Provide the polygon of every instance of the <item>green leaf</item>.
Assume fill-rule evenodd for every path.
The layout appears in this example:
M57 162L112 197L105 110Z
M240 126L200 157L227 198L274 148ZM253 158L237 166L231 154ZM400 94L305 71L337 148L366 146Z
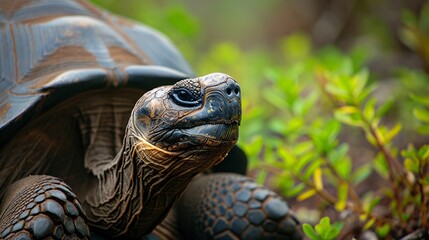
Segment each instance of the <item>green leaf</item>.
M372 168L370 164L364 164L354 171L354 172L351 179L352 179L353 184L357 185L358 184L367 179L371 173L372 172Z
M338 99L342 100L346 100L348 97L349 96L347 90L341 88L336 85L332 84L333 83L328 83L326 86L326 90L330 93L338 98Z
M418 126L416 129L417 132L423 135L429 135L429 126L423 125L425 126Z
M386 160L383 155L379 153L376 157L374 161L374 166L376 170L380 175L386 179L388 178L389 172L389 166Z
M328 217L323 217L320 221L315 227L316 232L325 239L324 236L327 231L329 231L330 225L330 218Z
M285 148L279 147L277 151L278 151L277 153L282 160L284 168L286 169L290 169L297 161L295 157L291 154Z
M319 94L317 91L313 91L308 95L307 95L303 101L303 106L302 104L301 112L299 112L300 116L304 116L310 112L315 110L314 107L315 103L319 100Z
M263 91L263 94L265 100L266 100L274 106L280 109L287 109L288 107L287 103L284 97L280 91L271 89L267 89Z
M302 141L304 142L299 142L293 149L293 153L297 156L303 155L303 154L308 152L312 150L313 150L313 143L312 145L311 141Z
M302 193L298 196L297 197L297 201L303 201L315 195L318 192L314 189L309 189L311 190L308 190Z
M394 127L387 132L384 137L385 138L385 142L389 142L399 133L402 128L402 124L401 123L397 123Z
M304 232L306 236L310 238L312 240L321 240L321 238L317 235L312 226L306 223L305 222L302 226Z
M414 13L411 11L407 9L402 12L402 22L403 20L404 24L409 25L416 25L417 23L417 19Z
M366 104L365 105L364 110L363 108L363 113L366 119L371 120L375 117L375 113L376 111L375 107L376 103L377 103L375 98L370 98Z
M410 98L417 103L427 106L429 106L429 97L424 97L413 94L410 94Z
M301 193L305 188L305 184L304 183L300 183L298 184L297 184L291 188L287 189L288 190L283 191L284 194L289 197L293 197Z
M418 173L419 171L419 167L417 162L412 159L408 158L407 157L404 161L404 165L407 170L414 173Z
M355 79L356 83L353 90L353 95L357 97L361 95L364 88L365 87L368 80L368 76L369 74L367 69L364 69L354 76L353 75L353 79Z
M331 163L335 165L342 160L347 157L347 154L349 150L349 148L348 144L344 143L343 143L337 147L336 148L335 150L329 152L328 155L328 159Z
M293 169L294 172L299 173L297 172L301 173L302 169L310 163L315 161L314 155L311 153L307 154L306 154L300 157L299 160L296 161L295 164L292 169Z
M369 229L373 226L376 221L376 218L372 218L366 222L363 227L364 230L368 230Z
M413 115L418 119L423 122L428 123L429 123L429 111L426 110L421 108L415 108L413 111Z
M375 229L378 236L382 238L386 237L390 231L390 229L391 229L389 224L385 224L382 226L376 227L376 229Z
M394 102L392 99L390 99L386 101L381 104L378 109L376 113L376 117L378 118L382 118L392 107Z
M334 117L339 121L352 126L355 126L359 127L363 126L363 122L358 113L351 114L340 110L336 110L334 113Z
M304 176L303 177L304 179L308 179L313 175L315 170L320 167L323 162L321 159L317 159L319 160L316 160L310 163L308 167L305 170Z
M338 161L334 166L335 170L337 171L341 178L346 180L350 178L350 174L352 166L351 160L348 158L343 158L342 161Z
M330 240L336 239L336 238L339 234L340 233L340 229L333 227L329 229L330 230L326 232L324 236L325 239Z
M380 204L381 200L381 198L382 197L378 196L376 197L370 201L368 208L367 212L368 210L368 212L372 212L372 211L374 208L375 207L379 204Z
M424 145L418 150L418 154L420 158L421 159L425 161L427 161L429 157L429 145Z
M336 210L340 212L344 210L345 209L348 198L348 191L349 185L345 182L344 182L340 184L338 188L338 201L335 205Z
M363 89L362 93L359 96L357 100L358 103L361 103L377 88L377 85L375 84L371 84L369 85Z
M256 182L260 184L264 184L267 177L267 172L262 170L258 173L256 180Z
M399 32L399 36L402 42L411 49L414 50L416 50L418 41L416 32L414 29L410 28L401 28Z
M315 229L319 236L324 240L331 240L336 238L340 232L341 228L342 228L342 224L333 224L331 225L329 217L323 217L320 221L315 227Z

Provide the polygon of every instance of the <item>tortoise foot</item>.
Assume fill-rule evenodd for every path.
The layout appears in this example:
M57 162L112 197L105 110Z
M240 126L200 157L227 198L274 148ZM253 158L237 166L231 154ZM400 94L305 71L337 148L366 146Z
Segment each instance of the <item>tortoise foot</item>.
M178 208L178 216L180 227L184 231L185 239L302 239L301 235L298 230L299 222L293 214L284 200L274 192L256 183L251 179L240 175L223 173L225 174L211 174L198 178L191 182L181 199Z
M31 176L20 180L11 185L4 195L4 197L0 205L0 238L5 239L61 239L65 238L78 239L89 239L89 229L85 221L85 217L77 197L63 181L57 178L49 176Z

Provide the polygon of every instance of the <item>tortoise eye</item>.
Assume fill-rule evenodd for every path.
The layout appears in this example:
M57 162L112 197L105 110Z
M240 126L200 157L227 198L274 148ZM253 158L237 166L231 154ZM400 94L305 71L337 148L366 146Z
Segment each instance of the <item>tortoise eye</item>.
M194 95L187 89L183 88L178 88L180 89L173 89L170 93L170 95L172 99L177 105L187 107L194 107L200 105L201 101L202 100L198 97Z

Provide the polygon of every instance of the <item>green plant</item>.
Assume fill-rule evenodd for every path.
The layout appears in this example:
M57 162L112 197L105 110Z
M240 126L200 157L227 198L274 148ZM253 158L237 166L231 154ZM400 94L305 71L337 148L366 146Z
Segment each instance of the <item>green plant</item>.
M328 49L315 57L309 58L302 63L297 63L286 70L272 69L267 73L273 84L266 97L267 101L277 108L277 114L288 121L277 123L273 120L272 134L267 136L275 140L267 141L256 138L246 149L262 169L260 176L263 180L269 174L274 175L277 183L287 197L295 197L299 202L317 196L339 213L346 210L358 215L363 229L372 229L381 237L399 237L418 228L427 228L427 201L429 184L427 170L429 151L427 145L417 148L410 145L407 149L400 151L393 141L402 129L402 123L383 122L383 118L392 106L392 100L378 101L375 94L376 86L368 71L360 66L361 62L355 60L332 49ZM413 114L424 124L419 127L421 133L426 131L429 120L429 99L413 96L414 102L419 102L424 105L415 109ZM350 148L354 147L361 148L365 141L372 146L366 149L372 159L357 159L360 155L352 155ZM382 182L376 188L368 188L365 193L358 192L357 188L370 179ZM324 239L320 231L313 232L308 225L303 225L305 233L312 239ZM307 78L307 70L312 68L313 78ZM328 225L325 219L317 227ZM405 160L402 165L400 153ZM356 138L362 140L356 144ZM360 162L357 166L353 162Z
M303 224L303 230L306 235L312 240L332 240L337 238L339 234L342 227L342 223L336 223L331 225L329 217L325 217L320 220L320 221L314 228L310 225L308 224Z

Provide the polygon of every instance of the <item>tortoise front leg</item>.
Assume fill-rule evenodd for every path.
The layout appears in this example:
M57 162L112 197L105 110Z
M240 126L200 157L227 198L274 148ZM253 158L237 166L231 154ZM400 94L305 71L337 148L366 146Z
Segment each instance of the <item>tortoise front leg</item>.
M77 197L63 181L57 178L49 176L39 175L24 178L12 184L4 194L0 206L0 239L35 239L50 238L61 239L69 237L85 239L89 239L89 229L84 219L85 217Z
M256 183L251 179L241 175L228 173L218 173L216 174L209 174L195 179L189 185L179 201L177 208L179 229L184 233L185 239L259 239L302 239L301 235L298 229L300 224L286 203L282 198L272 191Z

